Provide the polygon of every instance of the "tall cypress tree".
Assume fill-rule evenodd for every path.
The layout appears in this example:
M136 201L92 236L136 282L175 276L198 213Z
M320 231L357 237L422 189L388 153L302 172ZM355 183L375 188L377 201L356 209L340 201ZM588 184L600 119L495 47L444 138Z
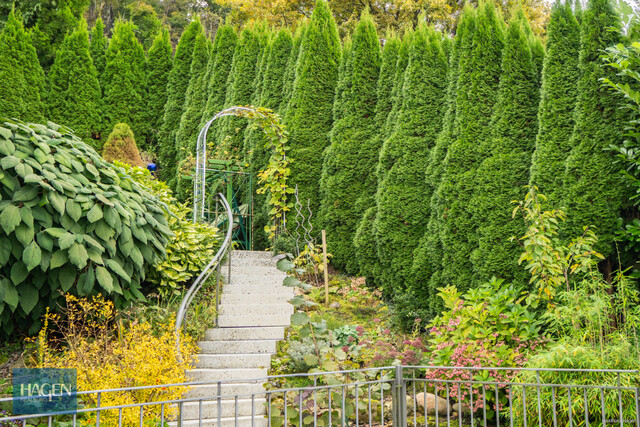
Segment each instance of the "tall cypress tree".
M293 40L290 32L283 28L278 33L269 48L264 68L260 96L255 98L256 105L278 111L285 100L284 95L284 77L291 52ZM265 146L266 141L263 130L254 126L247 130L244 144L250 148L248 160L250 171L256 176L258 172L267 166L270 154ZM266 194L255 194L253 228L254 248L259 250L267 248L269 244L266 233L263 231L268 222L268 207L266 203Z
M148 65L146 77L147 81L146 85L148 91L147 96L146 111L148 119L149 129L149 138L146 144L145 149L157 152L160 133L164 120L164 110L168 97L167 86L173 63L172 48L169 33L167 29L163 29L155 38L148 52Z
M583 226L595 226L599 241L596 249L606 256L611 253L617 221L625 196L625 189L620 183L619 166L614 160L615 154L606 150L611 144L620 144L623 136L620 110L615 99L615 95L601 84L601 78L613 78L614 71L609 67L602 67L600 57L602 50L620 41L619 32L609 30L619 25L618 18L607 0L590 0L587 8L584 12L581 26L580 73L574 130L571 140L572 151L567 159L562 206L566 209L567 220L564 224L564 231L572 236L581 234Z
M176 163L176 133L179 127L181 117L183 112L187 88L190 80L191 65L196 36L204 31L198 17L187 26L181 37L177 47L172 68L167 85L167 101L164 112L164 121L161 129L159 147L160 177L165 180L169 180L175 171Z
M103 93L105 89L104 84L104 72L106 65L106 53L108 41L104 33L104 24L101 17L98 17L91 31L90 48L91 57L97 72L99 82Z
M147 129L144 113L146 96L145 81L146 58L142 47L135 37L133 24L119 20L115 25L112 38L107 49L105 73L105 91L104 102L108 122L112 127L119 123L128 123L135 134L140 139Z
M402 94L405 72L408 62L408 56L409 48L412 42L413 32L411 29L406 29L399 49L395 75L393 78L393 88L391 94L391 99L392 107L387 117L387 122L385 126L385 140L395 128L398 114L402 104ZM379 177L379 181L383 178Z
M424 233L429 212L429 201L424 199L426 187L424 175L430 151L435 144L437 136L441 129L446 105L445 101L448 65L442 46L442 35L421 25L413 35L403 87L402 104L398 117L396 128L384 145L380 161L392 166L378 187L377 200L378 208L375 225L378 236L378 249L384 271L381 278L387 291L397 296L405 290L410 280L413 251ZM383 160L384 155L392 159Z
M16 118L28 121L39 121L43 119L44 106L42 99L44 92L44 74L39 62L30 37L13 9L7 19L5 26L0 34L0 83L0 115L10 118Z
M100 106L101 92L97 72L92 61L89 48L89 36L86 21L82 19L78 28L66 36L50 70L48 78L49 83L47 100L48 116L52 121L69 126L74 129L76 135L86 140L99 136L100 130Z
M426 187L425 198L428 198L431 207L427 225L427 229L414 253L414 261L412 267L412 275L411 292L422 307L418 314L429 318L439 313L442 307L441 298L437 297L437 287L441 286L442 278L442 245L440 239L440 231L441 219L444 215L443 206L438 190L441 180L443 169L443 165L449 146L454 139L454 125L456 114L456 105L459 71L459 63L471 54L475 28L476 11L473 6L467 4L462 13L457 28L450 60L450 71L448 76L447 97L447 109L443 122L443 127L438 136L435 147L431 150L425 175Z
M300 48L304 34L308 26L306 22L297 27L293 37L293 44L284 76L284 86L283 84L284 101L281 106L279 112L281 116L285 117L287 108L292 94L296 75L296 71L300 52Z
M169 182L171 187L175 189L179 198L185 200L191 184L182 179L180 169L183 161L191 154L195 154L199 125L202 118L202 112L206 102L206 89L208 84L206 77L207 65L209 61L210 43L203 31L196 36L190 72L190 81L187 90L184 109L176 136L176 155L177 165L175 173Z
M375 153L374 158L367 156L370 162L366 167L367 173L367 179L364 184L365 188L357 203L358 210L364 213L358 225L354 238L355 252L360 274L365 275L368 284L373 285L379 266L375 231L373 226L377 210L375 206L375 194L377 190L377 178L375 172L380 149L387 133L386 126L387 117L392 109L391 93L393 89L398 55L402 42L393 32L388 32L382 55L382 59L377 87L377 98L375 118L375 131L362 148L369 153Z
M357 273L358 269L353 240L357 225L362 215L362 211L358 209L357 202L364 192L372 190L365 187L370 167L378 157L377 151L367 152L366 142L374 136L377 98L377 85L379 76L381 59L380 45L374 22L366 9L355 29L352 47L345 61L349 65L345 67L345 80L348 84L343 91L339 117L334 123L331 135L331 144L324 158L321 187L323 196L321 214L323 225L327 231L328 250L333 253L333 265L352 274Z
M293 160L291 167L290 185L298 187L301 202L305 205L308 198L311 211L317 214L320 203L319 184L322 167L322 152L329 142L327 133L331 130L333 102L337 82L340 57L340 43L336 24L326 0L318 0L301 44L293 90L285 121L290 133L290 156Z
M445 284L455 284L463 291L473 284L474 276L470 258L472 253L478 245L477 226L474 221L469 206L476 184L476 171L483 159L483 152L480 148L479 142L487 140L492 137L490 124L492 111L496 102L501 71L502 50L504 45L503 22L498 9L490 2L483 2L478 7L471 51L460 59L456 103L456 117L454 123L454 139L449 146L445 160L442 178L438 189L441 206L435 209L447 214L439 217L439 228L443 249L441 286Z
M574 126L574 111L577 94L577 84L580 75L579 70L580 29L571 9L571 5L558 2L553 5L547 33L547 51L543 68L540 106L539 107L539 128L530 171L530 183L536 186L547 197L550 206L556 208L561 200L566 159L571 149L571 137Z
M225 99L225 108L237 105L250 105L255 88L255 80L256 74L259 70L259 62L264 40L259 28L249 27L244 29L240 35L234 56L231 70L227 83L227 91ZM227 117L219 127L218 140L222 140L226 138L231 138L229 145L240 153L240 158L244 159L244 131L248 123L246 119L235 117Z
M532 56L530 40L523 27L528 25L527 21L514 15L506 33L498 97L491 123L493 137L480 143L485 158L476 173L476 187L470 206L474 213L474 226L478 227L478 246L472 255L472 261L477 281L487 281L494 275L524 286L526 271L517 264L521 250L517 242L509 240L514 236L518 237L524 234L525 225L521 217L512 218L512 201L521 199L525 192L523 188L529 181L529 169L537 132L538 86L538 72Z

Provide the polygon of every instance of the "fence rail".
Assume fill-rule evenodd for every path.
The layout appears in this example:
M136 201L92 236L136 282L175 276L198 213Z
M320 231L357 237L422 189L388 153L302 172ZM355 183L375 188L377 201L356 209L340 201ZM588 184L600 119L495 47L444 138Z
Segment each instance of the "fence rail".
M487 368L420 366L395 366L309 374L279 375L252 379L172 384L77 392L79 407L77 411L21 415L0 418L0 426L33 424L36 420L50 425L161 426L185 425L234 426L435 426L459 427L492 426L526 427L531 426L631 426L640 427L640 410L638 380L640 372L628 370ZM180 391L180 398L165 398L172 391ZM1 398L0 407L6 406L13 398Z

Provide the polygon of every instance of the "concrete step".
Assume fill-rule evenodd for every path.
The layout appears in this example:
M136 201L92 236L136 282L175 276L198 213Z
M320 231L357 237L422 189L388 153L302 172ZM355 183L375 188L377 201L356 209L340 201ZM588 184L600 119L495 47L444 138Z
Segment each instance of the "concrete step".
M258 276L271 276L286 277L286 273L281 271L277 269L275 265L257 265L253 264L244 266L239 266L232 263L231 274L232 280L236 274L241 275ZM229 271L223 268L222 272L226 275Z
M202 354L198 355L198 361L195 366L198 368L219 369L236 368L269 368L271 365L271 355L267 353L259 354L253 354L249 353L245 354L239 353L234 354Z
M284 274L280 275L272 274L264 275L242 274L233 274L232 272L231 281L224 286L242 284L267 285L282 285L283 281L287 276Z
M192 369L187 371L187 376L191 378L194 381L218 381L241 380L257 379L266 377L268 374L268 368L227 368L221 369L201 368L199 369Z
M285 292L275 293L271 292L267 293L255 293L253 292L244 294L240 293L222 293L221 302L222 307L235 304L280 304L294 296L294 291L289 292Z
M275 268L279 258L274 257L268 258L264 257L246 258L248 257L238 258L236 257L231 260L232 269L238 267L242 268L250 266L256 266L271 267ZM222 265L223 268L228 268L228 263L225 259L225 261Z
M258 259L267 259L274 258L273 252L267 251L252 251L238 250L231 251L232 264L234 259L241 259L245 258Z
M266 400L263 395L262 398L246 399L238 399L236 404L235 399L220 399L220 411L218 409L218 400L211 400L203 401L201 406L199 402L189 402L183 404L183 420L191 420L198 419L201 413L202 419L208 419L217 418L219 413L222 418L235 417L236 412L238 416L262 416L266 414Z
M261 294L268 293L286 296L294 294L294 289L290 287L286 287L281 285L267 285L259 283L250 283L246 284L225 284L223 290L223 294Z
M260 314L221 314L218 320L220 327L240 327L263 326L283 326L287 327L290 326L290 322L291 314L285 313L279 314L264 315Z
M246 416L237 418L233 417L221 418L220 423L218 423L218 419L189 420L185 420L181 425L186 427L189 426L224 427L266 427L269 425L268 420L265 416L259 415L255 417ZM170 426L177 426L178 422L169 423Z
M289 303L285 301L277 304L259 304L257 301L253 304L248 303L240 304L225 304L221 306L220 314L238 315L242 315L242 316L251 314L268 315L274 313L282 314L283 313L293 314L294 308L292 304Z
M230 328L221 327L217 328L208 329L205 334L206 341L238 341L255 339L256 340L279 340L284 339L284 327L228 327Z
M276 351L276 344L277 340L248 340L226 341L221 340L219 341L202 341L198 343L201 354L236 354L240 353L245 354L250 353L254 354L259 353L269 353L274 354ZM221 315L219 319L223 319Z
M221 390L221 396L233 397L237 395L240 398L251 398L251 395L255 395L257 398L266 396L262 381L248 381L244 382L222 383L220 388ZM186 394L185 398L203 398L211 400L218 396L218 384L212 383L213 384L199 385L192 386Z

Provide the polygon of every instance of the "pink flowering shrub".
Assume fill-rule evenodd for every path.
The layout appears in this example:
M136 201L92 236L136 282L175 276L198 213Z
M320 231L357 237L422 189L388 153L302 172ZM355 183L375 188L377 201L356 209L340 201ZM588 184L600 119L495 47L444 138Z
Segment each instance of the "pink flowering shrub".
M429 364L435 368L426 371L426 378L434 380L466 381L466 384L449 383L449 397L471 406L475 410L482 408L485 401L489 403L487 408L493 415L497 403L498 409L506 399L501 389L516 376L516 372L508 369L497 370L471 370L462 368L481 368L485 367L506 368L522 367L526 363L527 355L545 343L545 339L540 334L540 322L535 319L535 315L526 302L526 294L521 293L517 288L498 279L492 279L490 282L463 295L453 286L439 289L439 296L443 299L446 310L429 325L431 350ZM495 382L499 390L498 403L495 396L495 386L486 386L484 391L481 385L470 386L468 381ZM437 385L439 391L445 391L445 383ZM450 367L446 369L438 367Z

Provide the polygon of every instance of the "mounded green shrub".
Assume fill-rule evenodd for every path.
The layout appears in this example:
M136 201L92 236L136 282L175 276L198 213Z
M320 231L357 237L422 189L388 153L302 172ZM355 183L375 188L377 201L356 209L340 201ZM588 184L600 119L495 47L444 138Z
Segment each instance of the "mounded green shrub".
M165 246L171 235L161 203L125 174L123 170L105 161L91 148L72 134L69 129L50 123L46 126L19 122L5 122L0 128L0 278L0 334L3 338L13 333L36 333L41 326L40 320L47 307L54 311L64 300L60 291L80 296L102 294L115 301L117 307L123 307L136 300L144 300L141 285L149 267L165 258Z
M436 287L452 284L464 291L476 283L471 261L471 254L478 246L477 225L474 221L469 205L476 187L476 170L487 155L481 147L481 142L491 139L491 116L496 102L501 71L502 53L504 42L504 26L500 12L491 2L485 2L478 5L471 48L460 55L456 102L456 113L453 132L454 139L450 143L444 162L442 177L438 190L440 206L435 207L444 214L438 217L440 222L438 226L443 247L442 274L441 281Z
M9 15L5 25L0 34L0 117L34 121L39 121L43 120L44 105L41 98L44 94L44 74L37 57L36 50L33 46L30 35L26 32L19 16L12 10Z
M474 217L474 225L478 227L478 246L471 255L476 281L485 282L495 276L523 287L527 282L528 272L517 263L522 249L516 240L511 242L510 238L524 235L526 227L521 216L512 217L512 201L523 199L524 187L529 182L529 171L538 125L537 116L539 93L537 68L532 55L531 40L527 35L528 21L516 15L511 20L506 34L498 96L492 119L492 137L482 142L480 147L486 157L476 172L477 185L470 204Z
M619 32L610 30L619 24L618 16L614 12L608 0L590 0L582 19L581 33L580 68L581 76L579 80L575 119L576 123L570 144L572 150L566 161L566 171L562 204L568 217L562 231L568 235L580 235L584 226L593 226L599 239L595 249L607 257L613 250L613 242L621 208L625 205L626 189L620 182L620 165L614 161L615 153L606 149L613 145L619 145L623 139L623 116L615 94L601 84L601 79L606 77L613 78L616 72L610 67L603 67L601 58L602 50L620 41Z
M172 178L176 167L176 135L184 108L185 99L190 77L191 65L196 36L203 31L199 18L195 18L188 26L183 33L176 49L173 65L167 85L167 100L164 111L164 121L161 129L158 153L159 157L159 176L166 181Z
M365 187L373 165L377 163L378 150L367 151L367 142L376 134L376 117L377 89L381 60L381 52L375 25L370 15L365 11L356 27L350 50L343 53L345 66L339 86L345 85L342 94L337 94L336 105L340 112L334 111L334 124L331 133L331 144L325 151L321 185L322 202L320 216L327 235L328 251L333 255L332 265L353 275L359 271L353 241L357 225L363 214L356 203L366 190L373 193L374 189Z
M147 95L146 112L148 119L149 131L148 138L144 148L157 153L161 129L164 121L164 110L168 96L167 87L170 73L173 65L172 48L169 33L165 28L155 38L148 52L148 64L146 78Z
M126 123L130 125L134 133L140 137L146 134L147 126L145 114L146 89L145 84L146 59L142 45L137 40L134 33L134 24L120 20L116 22L106 55L104 102L108 126L114 126L118 123Z
M437 296L437 287L441 286L442 254L442 245L440 239L440 220L444 214L440 196L437 190L441 180L443 165L449 146L454 138L454 122L456 115L457 86L459 73L459 63L462 59L471 49L475 27L475 9L469 5L464 8L458 24L456 35L450 60L450 71L448 75L447 100L447 108L443 121L443 127L439 134L434 147L430 152L428 163L425 176L427 186L425 196L429 200L431 209L427 224L427 230L421 239L419 246L414 251L414 259L412 267L412 292L421 308L421 318L430 318L442 312L442 300Z
M571 4L557 3L553 5L547 32L546 55L542 75L541 97L539 111L539 128L530 171L530 183L538 187L540 192L546 196L550 207L557 208L561 199L566 160L571 149L571 136L575 125L574 114L579 76L580 27L571 9Z
M118 123L114 128L103 147L102 157L109 162L113 162L118 161L131 166L143 167L145 165L140 156L132 130L126 123Z
M426 188L424 176L430 152L442 127L446 104L446 93L448 64L442 46L442 35L424 26L420 26L413 35L409 51L409 58L403 86L402 101L395 130L385 142L380 154L380 168L384 167L388 171L378 187L377 197L378 209L375 222L380 260L383 270L380 277L385 290L392 295L402 293L412 281L411 272L413 252L425 232L430 209L429 201L424 199Z
M75 135L98 147L101 128L101 91L97 73L90 55L89 38L86 22L82 19L78 28L66 36L51 68L48 77L48 87L47 104L49 118L58 123L63 123L74 130Z
M328 133L331 129L334 96L337 83L340 58L340 42L336 24L326 0L318 0L301 43L292 94L285 119L285 123L290 134L291 175L289 185L298 188L300 201L305 206L309 199L311 211L317 215L320 203L320 191L319 180L322 170L322 152L329 143Z

